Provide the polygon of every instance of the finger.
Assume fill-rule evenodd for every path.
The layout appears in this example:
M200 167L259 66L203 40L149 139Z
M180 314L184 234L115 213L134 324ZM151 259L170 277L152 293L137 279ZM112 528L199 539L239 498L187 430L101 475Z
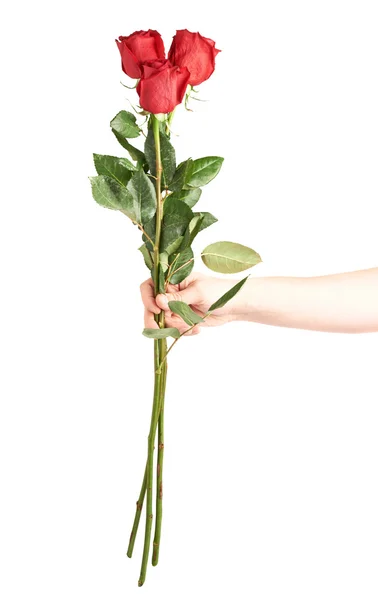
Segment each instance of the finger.
M168 301L180 301L184 302L188 304L193 304L199 302L201 298L199 290L195 283L194 283L186 288L182 290L171 291L166 294L158 294L156 297L156 302L158 306L164 310L168 309Z
M183 290L197 282L201 281L204 277L203 273L195 272L194 271L182 281L178 284L173 284L169 283L168 285L167 292L176 291L177 289L182 290Z
M158 325L154 318L154 314L151 312L146 308L144 310L144 322L145 328L150 328L157 329Z
M161 308L157 304L154 295L154 286L151 278L141 283L140 290L144 306L151 312L155 314L159 314L161 312Z
M168 305L168 299L166 294L161 293L156 295L156 303L158 307L159 307L166 312L166 316L170 316L171 312Z
M200 333L201 331L201 327L200 325L196 325L192 330L192 335L196 335Z
M201 330L199 325L197 325L191 329L185 333L184 332L184 336L195 335L199 334Z
M183 321L183 319L182 318L175 314L171 313L171 316L166 316L165 321L165 327L173 327L178 329L181 335L182 334L190 327Z
M180 333L186 336L199 334L201 328L198 324L192 329L190 329L190 326L182 320L182 318L172 313L171 317L166 317L165 322L165 327L173 327L178 329Z

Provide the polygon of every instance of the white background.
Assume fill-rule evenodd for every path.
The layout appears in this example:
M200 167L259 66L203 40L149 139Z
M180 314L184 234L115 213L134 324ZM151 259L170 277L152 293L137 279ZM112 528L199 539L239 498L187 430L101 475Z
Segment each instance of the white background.
M92 200L88 176L95 174L91 152L124 155L109 129L109 120L138 97L120 84L131 82L123 74L114 38L141 29L159 29L168 49L175 29L186 28L212 38L221 50L213 77L199 88L206 103L192 102L193 114L180 108L174 122L177 159L215 154L226 157L221 173L203 193L200 209L214 213L220 221L197 237L197 252L210 242L226 239L249 245L261 254L264 262L253 269L252 276L286 275L307 276L378 267L377 213L378 105L378 15L375 1L268 1L245 4L234 0L225 7L200 1L187 3L109 2L21 2L9 9L2 23L2 108L1 323L1 585L3 599L111 599L216 597L220 594L259 600L377 599L378 519L378 433L377 334L330 334L235 323L180 341L171 356L167 389L163 532L160 565L149 568L145 587L137 589L145 513L132 561L125 554L144 467L152 396L152 342L144 338L139 283L148 276L138 250L140 236L122 215L101 208Z

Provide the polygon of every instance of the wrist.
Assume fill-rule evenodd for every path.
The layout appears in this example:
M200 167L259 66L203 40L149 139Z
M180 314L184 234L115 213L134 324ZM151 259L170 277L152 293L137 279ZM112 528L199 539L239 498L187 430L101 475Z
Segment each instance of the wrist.
M255 303L256 289L258 285L258 277L253 279L248 279L244 285L234 298L232 304L230 304L230 316L232 321L246 321L253 320L253 316L256 310Z

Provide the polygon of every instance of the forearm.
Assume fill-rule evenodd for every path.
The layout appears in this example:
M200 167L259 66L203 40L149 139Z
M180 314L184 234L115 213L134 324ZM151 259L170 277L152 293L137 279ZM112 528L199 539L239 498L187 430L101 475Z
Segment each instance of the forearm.
M320 331L353 333L370 332L378 332L378 267L353 272L314 277L262 277L249 279L240 292L238 302L233 308L235 320L250 321L271 325Z

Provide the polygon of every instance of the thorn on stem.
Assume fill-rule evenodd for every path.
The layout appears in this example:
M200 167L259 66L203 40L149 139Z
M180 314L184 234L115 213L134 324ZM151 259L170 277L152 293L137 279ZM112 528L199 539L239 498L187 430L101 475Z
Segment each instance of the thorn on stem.
M159 450L165 449L164 448L164 444L163 443L159 443L159 447L158 445Z

